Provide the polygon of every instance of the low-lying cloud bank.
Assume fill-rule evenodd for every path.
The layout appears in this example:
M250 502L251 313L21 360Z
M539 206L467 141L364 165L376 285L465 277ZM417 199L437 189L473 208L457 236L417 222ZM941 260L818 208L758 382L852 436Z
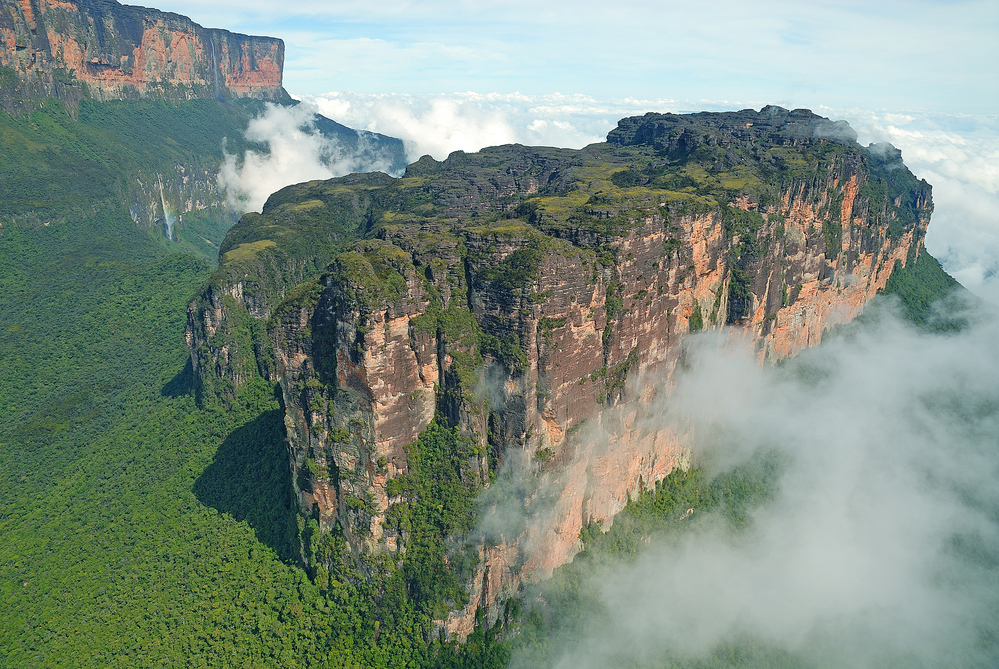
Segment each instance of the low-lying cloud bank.
M748 637L786 650L819 667L937 666L994 666L999 656L999 486L999 319L983 315L960 334L932 335L914 330L889 309L873 310L874 323L851 337L833 340L782 367L758 366L751 350L723 337L702 337L691 349L690 370L680 375L663 411L664 425L676 420L695 427L695 459L714 472L746 462L761 449L778 449L788 457L776 500L755 512L749 531L734 535L719 523L703 522L681 541L650 548L634 563L593 573L590 589L599 593L600 607L581 636L565 640L556 668L663 667L663 658L705 658L716 646Z
M245 137L248 141L267 144L268 152L248 150L240 161L237 155L227 154L219 172L218 186L225 191L228 205L236 211L260 211L270 194L288 185L319 179L327 179L356 172L391 171L393 159L391 155L382 155L371 147L368 133L360 132L357 147L345 147L333 137L323 135L315 126L315 115L319 112L314 105L305 104L289 107L268 104L263 114L249 122Z
M650 111L670 111L676 109L677 101L628 99L600 100L584 95L565 95L556 93L547 95L457 93L448 95L358 94L347 92L331 92L323 95L305 97L326 115L348 125L400 138L406 143L408 159L414 161L426 153L441 161L455 150L470 152L489 146L510 143L578 148L604 139L620 118Z

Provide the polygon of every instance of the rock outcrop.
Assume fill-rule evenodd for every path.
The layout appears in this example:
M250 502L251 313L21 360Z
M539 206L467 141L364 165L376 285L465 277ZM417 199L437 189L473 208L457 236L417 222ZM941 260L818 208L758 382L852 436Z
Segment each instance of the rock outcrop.
M754 339L761 359L779 360L818 343L825 328L854 319L897 267L916 256L932 210L929 185L914 178L890 145L861 148L849 127L800 110L767 109L685 116L654 114L622 120L605 143L574 150L505 146L411 164L402 180L373 174L299 185L276 194L263 210L234 227L216 280L190 308L188 334L202 387L235 390L257 373L281 384L292 464L302 512L318 519L321 532L343 534L355 553L404 555L408 531L391 510L408 501L391 482L409 474L409 446L433 419L456 427L480 446L467 471L484 485L510 477L531 483L502 513L510 518L472 538L480 555L465 607L440 624L458 638L469 634L480 610L490 624L522 581L543 578L578 552L580 530L591 522L610 523L631 497L685 464L684 436L658 427L653 414L690 333L731 326ZM243 328L240 318L258 324L255 339L218 335Z
M3 78L4 102L10 107L15 99L48 96L73 102L87 96L100 100L147 98L178 100L201 98L251 97L262 99L279 99L287 96L282 87L284 44L280 39L242 35L219 29L207 29L182 16L147 8L122 5L112 0L1 0L0 5L0 39L4 44L0 56L0 74Z

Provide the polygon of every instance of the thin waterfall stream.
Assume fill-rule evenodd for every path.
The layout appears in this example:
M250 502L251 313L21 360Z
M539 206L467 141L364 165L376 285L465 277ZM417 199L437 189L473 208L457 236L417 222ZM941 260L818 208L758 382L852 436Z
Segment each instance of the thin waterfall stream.
M157 175L164 220L164 228L165 236L172 241L174 241L173 231L174 221L169 212L166 205L161 175Z

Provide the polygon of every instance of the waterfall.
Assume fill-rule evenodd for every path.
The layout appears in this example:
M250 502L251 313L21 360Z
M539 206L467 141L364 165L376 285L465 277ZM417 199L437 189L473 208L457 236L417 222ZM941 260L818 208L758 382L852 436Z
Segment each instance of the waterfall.
M168 211L165 199L161 177L161 175L157 175L159 187L161 203L163 211L164 223L164 233L166 237L172 241L174 241L173 230L174 221Z

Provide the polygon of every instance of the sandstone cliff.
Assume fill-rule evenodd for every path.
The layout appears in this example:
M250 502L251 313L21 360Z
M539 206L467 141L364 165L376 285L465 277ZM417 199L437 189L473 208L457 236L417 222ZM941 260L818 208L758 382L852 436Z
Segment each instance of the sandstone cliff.
M48 96L73 102L87 96L100 100L146 98L180 100L199 98L251 97L262 99L278 99L286 96L281 86L285 44L279 39L241 35L218 29L207 29L182 16L147 8L122 5L112 0L1 0L0 5L0 74L3 80L3 103L9 108L19 99Z
M52 210L75 206L74 198L50 197L68 182L87 197L112 190L115 206L121 203L138 227L158 232L199 252L217 252L221 237L241 213L231 210L219 181L220 167L231 153L239 165L247 150L261 152L261 144L245 139L250 120L267 112L269 104L297 105L282 88L284 45L279 39L241 35L218 29L207 29L182 16L105 0L0 0L0 109L17 119L39 113L63 127L55 131L36 123L33 129L6 135L2 144L11 148L11 160L27 176L10 180L4 190L5 210L64 221L65 212ZM375 133L354 130L316 114L310 124L324 140L323 162L349 161L359 169L376 164L400 172L406 163L402 141ZM14 157L34 133L27 156ZM39 141L53 150L38 151ZM75 123L63 125L63 114Z
M412 501L398 482L410 475L410 445L433 420L456 427L478 446L458 475L487 488L499 469L531 484L513 499L516 519L472 534L479 561L469 580L469 601L440 625L461 638L470 632L479 611L490 624L522 581L542 578L579 551L579 530L591 522L610 523L632 495L685 465L684 437L658 428L649 420L690 332L732 326L755 339L761 359L780 359L819 342L824 329L850 320L920 248L931 210L929 185L914 178L891 146L860 147L849 127L800 110L767 109L683 116L654 114L622 120L606 142L575 150L505 146L414 163L400 180L372 174L298 185L274 195L261 214L242 219L225 243L220 271L189 311L188 340L204 393L232 393L258 373L278 383L284 399L290 453L301 510L326 534L342 536L355 554L405 555L409 526L398 511Z

